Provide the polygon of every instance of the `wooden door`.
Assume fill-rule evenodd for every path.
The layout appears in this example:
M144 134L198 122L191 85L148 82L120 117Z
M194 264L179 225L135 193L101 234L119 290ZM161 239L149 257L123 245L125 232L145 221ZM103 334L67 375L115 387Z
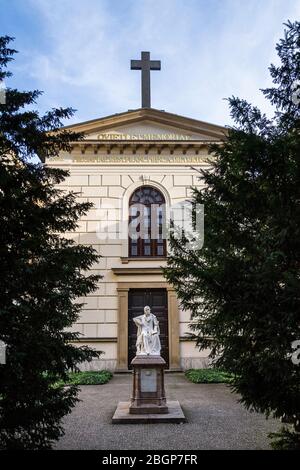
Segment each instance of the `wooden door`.
M149 305L152 313L156 316L159 322L161 347L161 355L166 362L169 368L168 327L168 314L167 293L166 289L130 289L128 297L128 332L129 336L128 341L128 368L131 369L130 363L136 354L136 350L137 328L133 321L133 318L144 313L143 309L147 305Z

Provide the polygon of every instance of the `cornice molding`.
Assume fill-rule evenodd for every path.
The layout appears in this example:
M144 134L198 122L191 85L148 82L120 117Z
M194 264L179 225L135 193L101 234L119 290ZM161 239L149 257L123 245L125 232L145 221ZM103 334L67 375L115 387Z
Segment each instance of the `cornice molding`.
M213 140L203 139L181 140L125 140L117 140L103 139L99 140L95 139L86 139L76 142L71 142L71 145L75 148L76 146L83 147L89 147L89 146L101 148L102 147L128 147L126 148L150 147L159 148L164 147L168 147L172 149L186 147L186 148L201 147L206 147L212 144L220 145L224 142L218 139Z
M84 122L67 126L62 129L85 133L103 131L109 128L112 129L121 125L132 124L142 121L149 121L170 127L179 128L191 132L203 134L219 140L227 137L228 129L223 126L205 122L171 113L154 109L155 108L143 108L134 110Z

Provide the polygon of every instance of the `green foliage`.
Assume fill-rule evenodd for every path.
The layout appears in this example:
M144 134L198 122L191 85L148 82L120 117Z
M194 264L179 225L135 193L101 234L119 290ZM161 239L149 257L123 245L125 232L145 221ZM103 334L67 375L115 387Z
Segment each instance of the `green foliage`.
M232 379L232 375L218 369L190 369L185 372L185 377L192 382L197 384L202 383L231 383Z
M285 428L287 427L282 427L280 431L277 433L270 433L269 436L272 440L271 445L274 450L300 450L300 437L299 433L291 431L292 430Z
M73 372L68 374L66 380L58 382L58 385L99 385L106 384L113 376L112 372L105 370L95 371Z
M295 85L300 95L300 22L289 23L284 37L277 46L280 64L269 67L275 86L262 92L276 108L272 121L245 101L235 97L229 99L231 114L236 124L235 128L230 128L222 146L216 145L211 146L210 169L200 170L199 177L206 188L193 191L194 215L197 209L195 204L203 204L205 212L205 239L203 249L192 250L186 240L177 239L175 231L171 236L171 252L165 274L169 282L173 284L184 308L191 311L193 332L200 349L209 349L217 367L234 374L233 389L241 394L242 401L246 407L277 417L284 415L294 416L294 425L300 420L300 366L291 362L292 342L300 339L300 205L300 171L299 100L295 99Z
M78 219L88 211L92 204L76 202L76 194L67 194L56 187L69 175L66 171L31 163L32 157L36 155L54 157L62 150L69 149L70 142L82 138L79 134L58 130L62 127L61 119L72 116L73 109L54 109L41 117L33 108L40 92L23 92L13 89L6 89L6 104L0 104L0 252L1 279L0 288L0 339L7 344L7 363L0 366L0 449L46 449L63 434L61 419L70 412L77 400L77 386L73 385L67 388L52 387L59 380L66 380L68 371L76 368L78 363L89 360L100 355L86 347L75 347L72 343L79 335L69 330L77 318L82 306L75 302L76 298L85 296L97 287L99 276L88 273L89 268L99 259L98 255L90 246L77 245L63 235L76 229ZM0 78L6 78L10 75L5 68L15 51L8 48L10 37L1 37L0 42Z

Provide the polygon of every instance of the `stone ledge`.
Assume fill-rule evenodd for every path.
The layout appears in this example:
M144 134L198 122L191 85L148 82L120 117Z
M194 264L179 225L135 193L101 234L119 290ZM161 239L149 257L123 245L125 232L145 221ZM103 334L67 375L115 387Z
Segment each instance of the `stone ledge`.
M167 261L167 257L165 255L164 257L156 256L141 257L135 256L137 257L121 257L121 263L123 264L127 264L130 262L135 261L155 261L153 262L162 261Z
M113 267L112 270L114 274L119 275L130 275L149 274L162 274L162 271L163 272L161 267L154 267L156 266L151 267L147 266L143 267L142 266L140 267L133 267L129 268L119 267Z
M167 401L167 406L170 412L166 414L149 414L137 415L129 414L129 410L130 402L119 402L116 410L112 418L112 424L135 424L158 423L182 423L187 422L182 409L178 401Z

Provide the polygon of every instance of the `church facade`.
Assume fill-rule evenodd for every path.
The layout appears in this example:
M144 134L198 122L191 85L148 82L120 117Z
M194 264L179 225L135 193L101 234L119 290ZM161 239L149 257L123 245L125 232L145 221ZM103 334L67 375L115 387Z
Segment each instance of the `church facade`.
M78 243L92 245L102 257L93 267L92 272L102 275L97 290L85 298L79 299L84 305L77 323L73 325L73 330L80 333L78 344L84 344L104 352L100 359L85 366L94 369L107 368L112 370L127 371L135 354L136 328L132 318L142 314L145 305L149 305L159 322L162 355L166 361L170 370L180 370L193 367L203 367L207 362L207 351L200 352L186 334L189 330L190 317L189 312L182 310L172 286L167 283L162 271L168 252L168 242L162 235L163 205L167 212L173 205L189 199L192 186L201 186L197 169L208 166L208 147L211 142L221 143L225 132L223 127L150 108L142 108L74 125L67 128L84 134L84 140L73 144L70 152L63 152L56 158L46 161L47 165L69 170L70 176L61 187L65 190L77 192L78 201L88 201L94 204L93 208L80 220L76 232L67 235ZM134 239L128 235L128 225L135 225L134 204L144 204L146 208L146 226L149 233L156 228L159 235L154 238ZM149 221L154 206L157 210L155 217Z

